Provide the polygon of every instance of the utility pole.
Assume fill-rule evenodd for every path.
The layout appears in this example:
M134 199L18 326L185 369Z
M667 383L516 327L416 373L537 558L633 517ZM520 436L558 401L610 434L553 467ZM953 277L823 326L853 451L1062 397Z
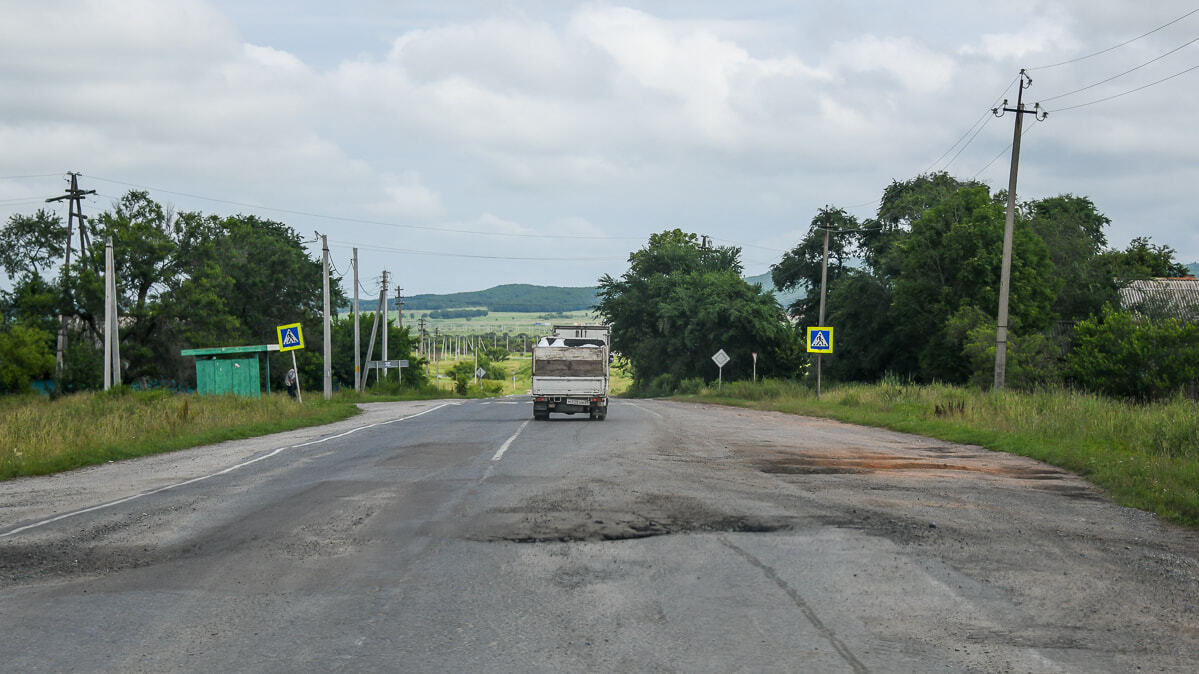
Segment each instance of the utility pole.
M332 384L331 367L332 363L331 342L331 308L329 271L330 263L330 255L326 235L320 235L322 243L323 295L323 395L326 400L331 399L332 391Z
M825 218L823 251L821 285L821 292L819 310L819 322L818 327L825 327L826 309L827 272L828 252L830 231L830 219L828 211L826 209ZM820 400L822 379L822 354L817 353L817 380L816 399Z
M433 351L434 369L434 380L436 385L439 378L439 355L440 339L439 328L435 328L434 333Z
M1012 263L1016 190L1023 114L1033 114L1036 121L1043 121L1049 113L1040 111L1039 103L1035 103L1033 110L1026 110L1022 101L1022 95L1025 88L1031 85L1031 79L1022 68L1019 75L1020 83L1016 108L1008 108L1006 98L1002 108L993 108L993 114L1000 118L1004 112L1014 112L1015 117L1003 244L999 302L996 339L996 356L994 372L994 391L1001 391L1005 384L1007 335L1009 316L1010 271Z
M354 356L354 391L361 391L361 365L360 332L359 281L358 256L358 248L353 247L353 304Z
M398 326L402 331L403 327L402 311L403 303L403 288L397 288L397 314Z
M112 240L109 236L105 248L105 317L104 340L104 390L108 390L114 385L121 385L119 342L119 326L117 310L114 254Z
M65 256L62 274L65 282L68 276L72 246L71 242L74 221L77 217L79 221L80 243L80 255L85 257L87 246L86 221L82 213L81 202L86 195L95 194L95 190L79 190L77 178L79 174L75 172L69 172L70 180L70 187L64 195L46 199L46 203L68 200L69 212L68 221L67 244L65 248ZM57 380L61 379L67 345L67 317L62 314L58 314L60 329L57 341L55 375Z
M426 354L426 320L424 316L421 316L419 323L419 329L418 336L419 340L418 353L422 356Z
M387 294L388 272L384 269L383 274L381 293L380 311L382 315L382 360L388 360L388 336L390 319L387 304L388 292ZM385 368L382 373L383 378L387 378L388 372ZM377 372L376 382L380 376Z

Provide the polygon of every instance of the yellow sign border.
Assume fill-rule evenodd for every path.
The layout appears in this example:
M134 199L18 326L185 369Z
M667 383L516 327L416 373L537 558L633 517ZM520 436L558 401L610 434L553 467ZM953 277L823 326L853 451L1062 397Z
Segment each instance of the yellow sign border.
M807 334L806 345L808 353L833 354L833 327L827 326L818 326L816 327L807 327ZM822 331L827 330L829 337L829 344L827 349L815 349L811 348L813 331Z
M302 325L299 323L290 324L277 326L277 334L280 351L283 352L304 348L304 339L302 331ZM299 340L299 346L284 346L283 341L283 335L286 330L295 327Z

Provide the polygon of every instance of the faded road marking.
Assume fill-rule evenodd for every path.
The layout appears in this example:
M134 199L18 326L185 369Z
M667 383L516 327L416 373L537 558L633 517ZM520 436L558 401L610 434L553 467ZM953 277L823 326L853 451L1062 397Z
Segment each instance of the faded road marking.
M497 461L501 460L504 454L508 449L512 443L520 434L532 419L526 419L520 426L515 433L504 442L492 458L492 461Z

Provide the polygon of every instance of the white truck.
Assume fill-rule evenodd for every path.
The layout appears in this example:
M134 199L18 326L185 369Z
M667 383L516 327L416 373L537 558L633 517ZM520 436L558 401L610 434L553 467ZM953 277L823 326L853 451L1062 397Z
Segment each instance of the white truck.
M606 325L555 325L551 336L542 338L533 350L532 373L533 417L538 420L547 420L551 412L568 414L587 413L591 419L604 420L607 414L610 356L610 327Z

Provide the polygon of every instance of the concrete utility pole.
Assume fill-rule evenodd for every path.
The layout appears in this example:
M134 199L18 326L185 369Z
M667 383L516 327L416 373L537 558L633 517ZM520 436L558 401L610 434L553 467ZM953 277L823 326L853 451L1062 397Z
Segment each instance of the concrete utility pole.
M390 320L387 304L388 292L387 294L388 272L384 269L382 283L380 310L382 317L382 360L388 360L388 336ZM385 368L381 374L385 379L389 375ZM376 381L379 379L379 374L377 374Z
M398 328L403 329L402 306L403 308L403 288L397 287L397 322Z
M116 298L115 266L112 239L108 237L105 248L105 317L104 340L104 390L108 390L111 386L121 384L119 343L119 325Z
M821 290L819 310L819 323L818 327L825 327L826 307L827 269L829 240L830 232L830 221L829 214L826 210L825 215L823 253L821 283ZM816 399L820 400L822 379L822 354L817 353L817 378Z
M332 384L331 367L332 363L331 342L331 307L329 269L330 265L329 252L326 235L321 235L323 253L322 257L323 279L323 395L326 400L330 399L332 394Z
M419 331L418 335L419 339L418 353L423 356L427 353L426 342L426 320L424 316L421 316L419 323Z
M359 281L358 256L358 250L355 246L353 250L353 315L354 347L354 391L361 391L361 365L360 332Z
M1022 100L1022 95L1025 88L1031 85L1031 79L1022 68L1019 75L1020 83L1016 108L1008 108L1006 98L1002 108L993 108L993 114L1000 118L1004 112L1015 112L1015 119L1003 244L996 340L996 356L994 372L994 391L1001 391L1005 386L1007 334L1009 317L1010 273L1013 251L1015 205L1022 123L1023 114L1033 114L1036 121L1043 121L1049 113L1041 111L1037 102L1032 110L1025 110Z
M86 220L82 213L81 203L87 194L95 194L95 190L79 190L77 178L80 175L76 172L69 172L70 180L70 186L64 195L46 199L46 203L68 200L69 209L67 238L64 262L62 273L65 280L69 271L72 247L71 240L73 233L73 225L76 218L79 222L80 244L80 256L86 256L88 244L86 229ZM55 374L56 380L61 378L67 346L67 317L62 314L58 314L60 329L57 341Z

